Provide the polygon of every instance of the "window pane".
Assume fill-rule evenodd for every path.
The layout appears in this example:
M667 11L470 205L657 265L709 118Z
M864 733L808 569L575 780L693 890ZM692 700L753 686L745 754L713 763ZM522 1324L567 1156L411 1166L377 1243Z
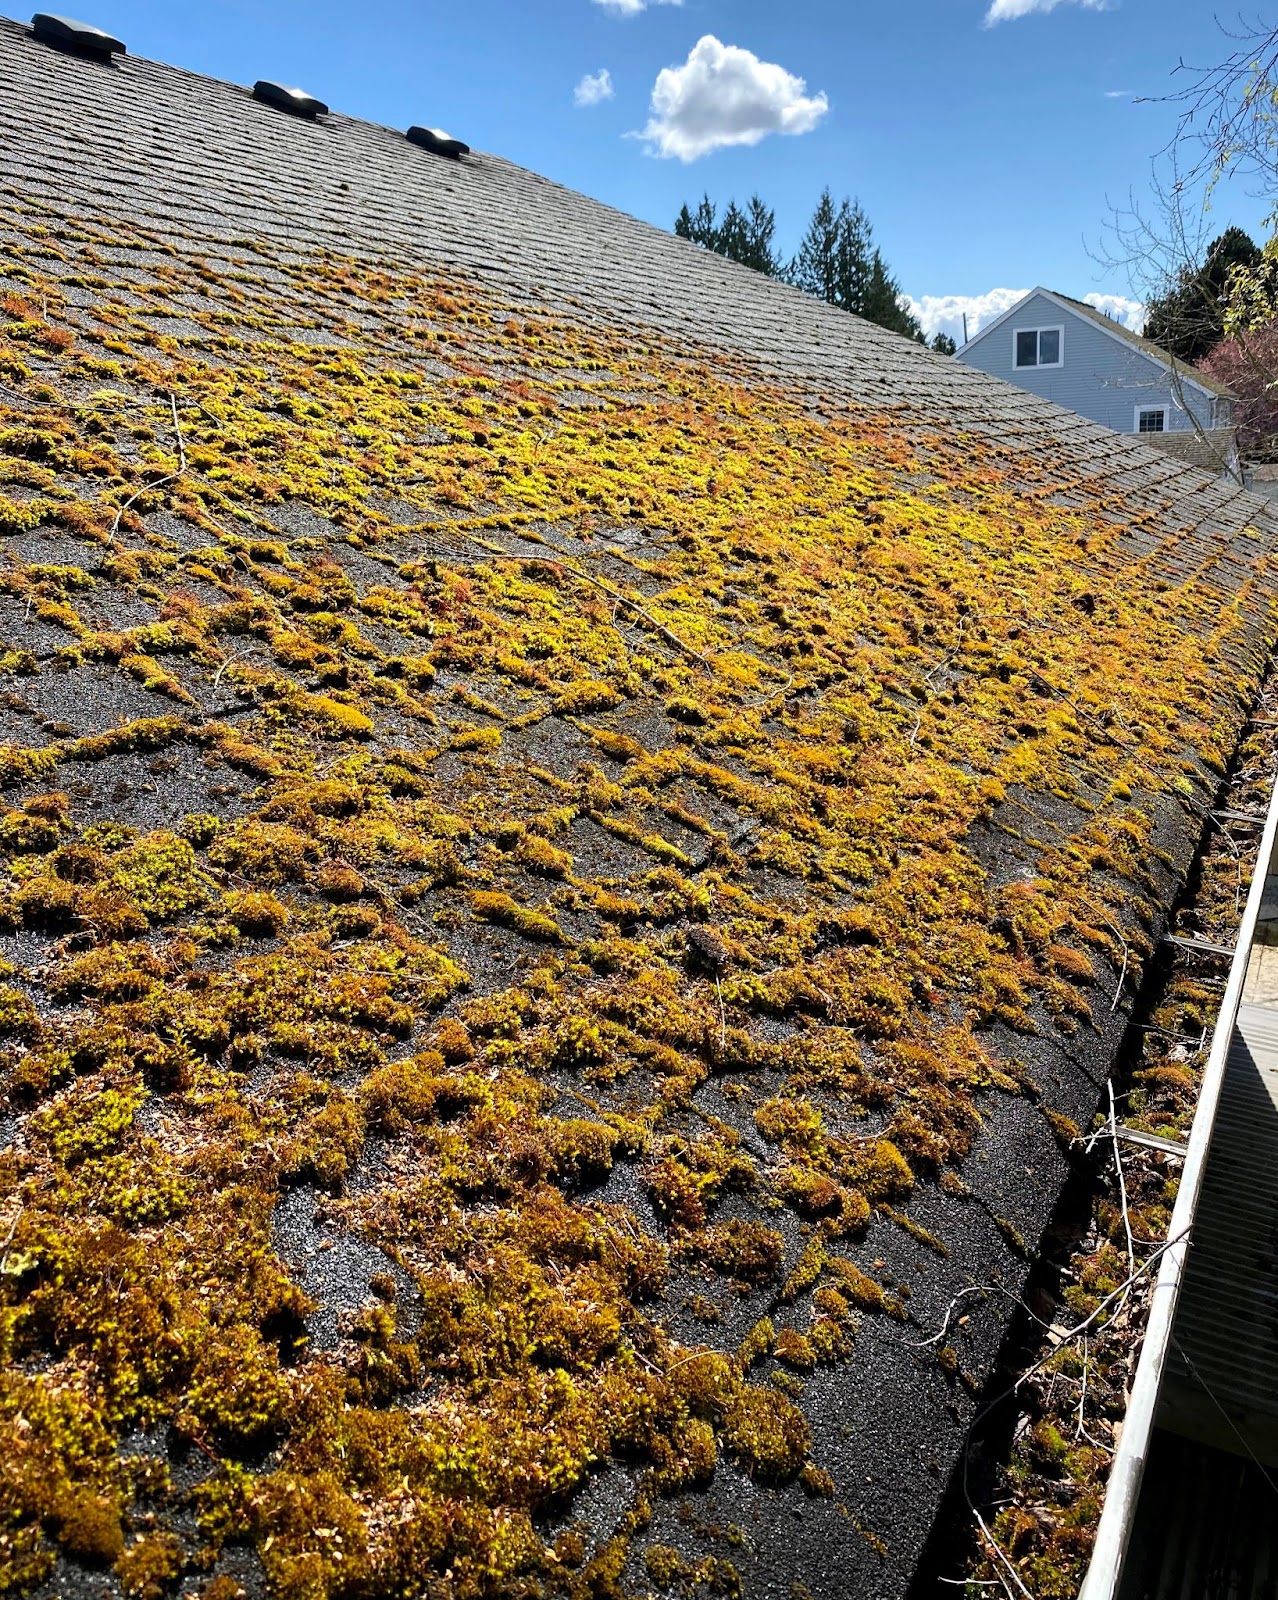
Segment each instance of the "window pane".
M1016 359L1015 363L1017 367L1028 367L1037 365L1038 336L1036 331L1022 331L1017 333L1016 340Z
M1054 365L1059 363L1060 357L1060 330L1053 329L1039 331L1038 359L1041 365Z
M1165 430L1165 412L1160 408L1140 411L1138 427L1141 433L1161 432Z

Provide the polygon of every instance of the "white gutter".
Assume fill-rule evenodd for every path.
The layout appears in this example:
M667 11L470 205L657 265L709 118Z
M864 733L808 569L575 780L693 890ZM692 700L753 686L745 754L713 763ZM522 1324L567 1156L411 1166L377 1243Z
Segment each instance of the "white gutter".
M1112 1467L1091 1560L1078 1600L1116 1600L1137 1506L1172 1330L1174 1317L1225 1072L1278 830L1278 790L1276 786L1269 807L1250 889L1190 1133L1184 1167L1167 1237L1176 1241L1164 1252L1153 1292L1142 1352Z

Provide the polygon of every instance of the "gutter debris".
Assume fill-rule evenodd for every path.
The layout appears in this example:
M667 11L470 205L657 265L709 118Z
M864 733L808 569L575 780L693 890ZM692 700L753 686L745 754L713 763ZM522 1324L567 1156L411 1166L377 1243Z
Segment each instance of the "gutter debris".
M1210 813L1193 886L1165 943L1171 953L1164 980L1152 998L1118 1099L1126 1120L1111 1123L1107 1108L1078 1144L1085 1155L1090 1202L1082 1226L1063 1218L1048 1233L1037 1289L1027 1291L1028 1330L990 1388L994 1398L982 1409L956 1487L949 1550L924 1567L918 1583L961 1584L970 1595L999 1591L1016 1600L1073 1600L1087 1574L1113 1456L1119 1442L1146 1329L1157 1266L1170 1244L1167 1232L1223 989L1222 967L1232 953L1250 884L1250 860L1259 843L1278 767L1278 717L1254 717L1222 805ZM1278 675L1271 675L1260 694L1259 711L1278 710Z

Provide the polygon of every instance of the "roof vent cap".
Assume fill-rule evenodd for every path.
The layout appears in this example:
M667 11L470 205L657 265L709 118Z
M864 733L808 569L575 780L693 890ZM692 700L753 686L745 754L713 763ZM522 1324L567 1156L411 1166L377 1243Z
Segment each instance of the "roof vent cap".
M417 126L408 128L406 137L411 142L435 154L452 159L457 159L470 154L470 147L462 141L453 138L443 130Z
M123 42L92 24L48 13L38 13L32 19L32 31L37 40L64 50L106 58L116 54L126 54L126 48Z
M266 80L260 80L255 83L252 93L254 99L294 115L311 119L328 114L329 108L325 103L308 94L301 89Z

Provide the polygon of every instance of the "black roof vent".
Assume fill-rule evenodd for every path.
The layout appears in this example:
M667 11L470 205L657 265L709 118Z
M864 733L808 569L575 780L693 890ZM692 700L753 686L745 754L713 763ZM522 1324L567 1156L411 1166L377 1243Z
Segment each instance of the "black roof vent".
M438 155L454 159L470 154L470 147L462 141L453 138L441 130L417 126L408 128L406 137L411 142Z
M311 119L328 114L329 108L325 103L311 96L299 88L287 86L267 80L259 80L254 86L252 93L254 99L294 115Z
M115 54L126 54L126 47L120 40L91 24L48 13L38 13L32 19L32 30L36 39L60 49L106 59Z

